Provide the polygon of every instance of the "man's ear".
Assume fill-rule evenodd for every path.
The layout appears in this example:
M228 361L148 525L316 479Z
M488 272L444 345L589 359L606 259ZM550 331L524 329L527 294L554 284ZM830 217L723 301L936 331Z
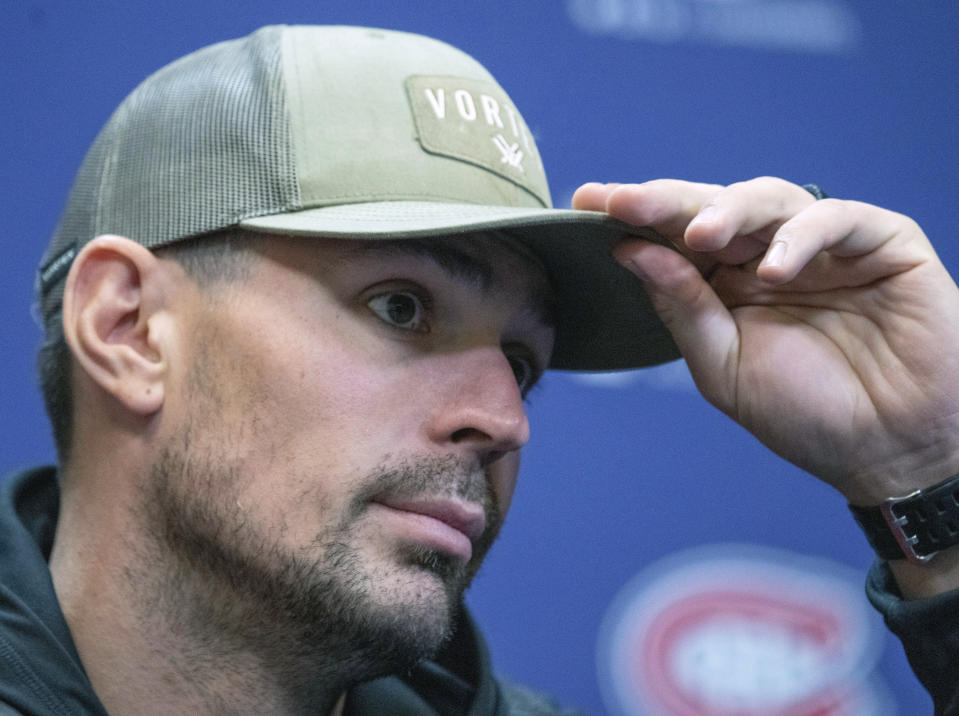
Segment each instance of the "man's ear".
M163 303L163 281L161 263L149 250L128 239L116 236L99 236L85 245L74 260L66 281L62 310L64 334L80 367L94 382L128 410L142 416L152 414L162 406L164 398L165 357L155 318Z

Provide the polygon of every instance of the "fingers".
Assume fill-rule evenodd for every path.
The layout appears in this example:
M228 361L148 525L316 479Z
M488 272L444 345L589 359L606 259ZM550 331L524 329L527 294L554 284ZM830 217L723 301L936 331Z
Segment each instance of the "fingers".
M635 184L585 184L575 192L572 202L573 208L606 212L628 223L651 227L668 236L683 237L689 248L698 251L716 251L725 247L736 237L746 237L766 229L772 234L782 223L816 200L803 188L780 179L763 177L722 187L718 185L667 179Z
M861 285L911 268L935 256L934 251L920 228L910 219L900 214L860 202L826 199L814 203L784 223L772 238L770 246L757 270L758 276L768 283L781 284L791 281L822 251L839 258L857 258L861 260L843 262L848 273L846 285Z
M769 177L763 177L749 181L733 184L718 191L711 198L690 221L685 230L685 239L690 248L700 251L714 251L724 248L736 237L752 237L768 244L768 239L782 224L801 211L815 203L815 198L803 188L780 179Z
M579 187L574 193L571 200L571 208L579 210L587 210L605 212L607 199L612 190L621 184L609 183L589 182Z
M616 258L640 277L659 314L688 361L691 372L707 398L720 407L731 404L733 397L722 393L736 381L728 379L739 359L739 335L732 309L737 306L778 304L791 296L796 305L818 304L821 293L823 305L830 306L844 297L843 290L864 285L910 267L934 254L920 229L906 217L862 203L827 199L818 201L802 187L782 180L765 177L724 187L673 180L660 180L637 184L586 184L574 194L573 208L602 211L634 225L649 226L672 241L680 253L636 239L625 240L614 251Z
M575 192L572 201L572 208L605 212L625 222L640 226L648 226L669 237L680 237L691 219L698 213L700 209L721 187L713 185L666 179L637 184L601 184L593 183L584 185Z
M859 202L826 199L818 201L803 188L780 179L763 177L725 187L674 180L659 180L638 184L586 184L574 194L573 208L604 211L626 222L651 227L666 237L706 275L711 275L718 264L741 266L762 258L755 275L771 286L791 281L822 251L836 258L858 257L856 261L840 262L846 274L845 286L857 286L911 267L935 254L924 235L912 220L900 214ZM883 246L888 250L873 254Z
M779 179L765 177L724 187L718 185L672 180L659 180L638 184L585 184L573 196L573 208L603 211L624 221L641 226L649 226L672 241L677 248L704 270L709 270L717 263L739 265L762 255L765 251L771 236L780 225L795 213L814 201L813 197L801 187Z
M728 409L732 398L727 393L734 381L730 380L730 373L735 370L738 352L738 330L730 312L693 264L678 253L662 246L640 240L627 240L618 245L613 252L617 260L643 280L645 289L659 316L675 340L699 389L708 400L722 409Z

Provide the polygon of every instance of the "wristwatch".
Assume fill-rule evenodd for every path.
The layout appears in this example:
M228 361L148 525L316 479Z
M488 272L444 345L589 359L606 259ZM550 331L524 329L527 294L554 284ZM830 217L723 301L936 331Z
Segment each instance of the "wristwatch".
M905 496L889 498L878 506L865 508L849 504L849 508L865 534L870 544L880 557L888 560L903 559L920 564L928 562L932 557L941 551L959 544L959 473L938 484L925 489L917 490Z

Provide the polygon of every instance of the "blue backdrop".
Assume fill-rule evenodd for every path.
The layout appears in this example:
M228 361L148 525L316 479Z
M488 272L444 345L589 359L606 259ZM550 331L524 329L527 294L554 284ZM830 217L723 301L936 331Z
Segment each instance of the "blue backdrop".
M6 0L0 36L3 156L0 303L4 309L0 418L4 432L3 469L12 469L51 459L53 452L34 377L33 354L39 336L29 312L35 268L85 150L116 104L150 71L198 47L276 22L361 24L409 30L444 39L481 59L509 92L537 137L557 205L565 205L580 182L678 177L726 183L767 173L820 184L835 195L864 200L910 214L923 226L952 270L958 268L959 148L953 134L958 125L959 3L916 0L553 0L389 3L381 1L223 0L173 4L131 0ZM531 399L533 437L511 518L470 596L501 672L554 693L562 700L596 714L626 708L600 696L609 679L598 637L604 615L624 585L651 562L692 546L734 540L829 558L864 573L872 557L839 497L763 449L696 396L681 363L661 369L598 380L553 373ZM878 668L868 677L881 713L919 714L931 710L894 641L886 638Z

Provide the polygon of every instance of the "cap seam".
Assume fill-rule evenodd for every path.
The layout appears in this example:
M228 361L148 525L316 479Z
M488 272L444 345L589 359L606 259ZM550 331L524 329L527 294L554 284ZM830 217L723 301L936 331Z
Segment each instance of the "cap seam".
M342 199L363 199L355 203L374 203L384 201L424 201L428 200L439 201L443 203L483 206L501 206L505 208L528 209L551 209L555 207L545 206L537 199L541 206L524 206L494 205L481 202L469 202L458 196L439 194L411 194L403 193L391 194L378 193L374 195L361 193L343 193L325 197L322 202L310 203L302 203L298 210L340 205Z
M298 26L281 25L279 30L280 38L280 84L283 94L283 113L287 125L289 141L287 148L290 154L289 166L292 174L293 196L294 210L303 209L303 195L297 158L301 155L298 145L303 141L299 129L299 124L296 118L296 111L301 107L294 107L303 90L301 85L296 46L293 36ZM290 92L290 85L295 81L297 92Z

